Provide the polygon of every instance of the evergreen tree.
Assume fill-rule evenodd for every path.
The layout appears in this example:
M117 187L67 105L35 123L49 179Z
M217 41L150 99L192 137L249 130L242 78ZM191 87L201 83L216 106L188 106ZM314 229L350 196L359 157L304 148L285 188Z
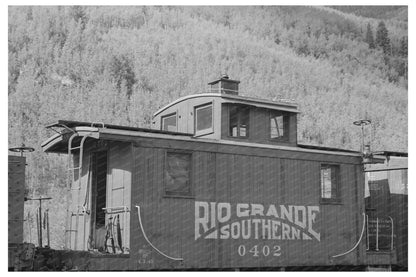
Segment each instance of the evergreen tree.
M374 49L375 47L373 32L371 27L370 23L368 23L367 28L367 30L365 42L367 42L367 45L368 43L370 49Z
M390 52L391 47L390 44L390 40L388 36L388 31L383 21L381 21L378 26L377 28L376 39L376 46L381 48L382 49L384 54L389 54Z
M110 65L110 74L114 81L119 92L121 92L122 84L126 84L125 85L127 89L127 94L130 99L131 93L132 95L133 86L136 81L136 79L134 71L131 60L124 55L120 57L113 56Z
M408 53L408 38L409 37L405 36L401 38L400 43L399 55L403 57L407 57Z

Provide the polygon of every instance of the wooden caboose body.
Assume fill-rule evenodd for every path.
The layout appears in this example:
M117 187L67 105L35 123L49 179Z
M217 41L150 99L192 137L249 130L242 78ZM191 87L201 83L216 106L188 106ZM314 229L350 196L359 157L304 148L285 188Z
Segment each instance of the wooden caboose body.
M273 269L294 267L301 268L348 266L367 266L368 260L364 236L365 219L363 166L361 153L352 151L302 145L296 141L296 120L297 106L292 103L257 100L238 96L238 81L223 78L210 84L219 91L186 97L163 108L154 115L154 129L145 129L85 122L61 121L49 126L53 128L63 127L61 131L43 143L44 152L68 153L70 162L69 175L69 190L72 196L72 202L68 209L68 222L66 230L67 249L91 251L90 270L207 269L215 270L234 269ZM394 255L390 253L379 260L371 259L373 264L394 264Z

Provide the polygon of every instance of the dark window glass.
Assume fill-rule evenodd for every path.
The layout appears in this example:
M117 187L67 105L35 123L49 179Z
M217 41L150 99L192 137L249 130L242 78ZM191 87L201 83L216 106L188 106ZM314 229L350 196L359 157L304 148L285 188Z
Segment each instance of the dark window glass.
M91 223L90 237L89 242L91 248L96 249L101 252L105 252L105 244L104 239L106 227L106 214L104 208L108 207L107 204L107 151L99 151L92 154L91 167L92 180L91 197L91 213L90 217Z
M177 131L177 130L176 114L177 113L162 117L162 130L169 131L173 131L173 132Z
M190 173L191 171L191 154L183 153L174 153L168 152L167 154L165 176L166 180L166 184L165 191L166 195L183 195L187 196L191 195Z
M321 200L328 202L337 202L340 200L339 185L339 166L337 165L327 165L323 164L322 166L321 164Z
M210 129L212 129L212 106L210 103L210 105L202 107L199 107L195 109L196 117L196 131L200 131Z
M249 133L249 109L248 107L238 106L230 106L229 115L229 135L235 137L248 137Z

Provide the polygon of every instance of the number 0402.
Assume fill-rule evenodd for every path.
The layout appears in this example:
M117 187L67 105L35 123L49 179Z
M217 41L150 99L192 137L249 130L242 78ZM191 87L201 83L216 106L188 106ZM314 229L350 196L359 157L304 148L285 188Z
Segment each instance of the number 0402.
M266 257L270 255L277 256L275 257L281 256L281 247L278 245L274 245L272 248L267 245L262 246L256 245L249 249L244 245L239 245L238 250L238 254L241 256L250 255L254 257L257 257L262 256Z

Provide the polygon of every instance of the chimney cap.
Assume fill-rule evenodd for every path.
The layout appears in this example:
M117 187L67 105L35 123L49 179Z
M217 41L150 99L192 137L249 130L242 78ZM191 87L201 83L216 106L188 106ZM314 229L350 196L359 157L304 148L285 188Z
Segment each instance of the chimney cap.
M241 82L237 80L231 80L227 74L222 74L219 79L213 81L208 83L208 85L213 85L221 81L232 82L230 83L235 83L239 84Z

